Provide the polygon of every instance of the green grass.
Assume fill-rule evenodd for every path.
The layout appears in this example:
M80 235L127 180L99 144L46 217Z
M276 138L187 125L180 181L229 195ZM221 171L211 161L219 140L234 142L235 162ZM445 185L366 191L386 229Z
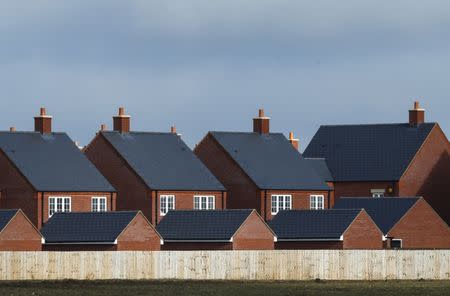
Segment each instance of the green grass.
M279 295L362 295L366 296L375 295L391 295L395 296L406 295L419 295L423 296L436 295L450 295L450 281L376 281L372 282L352 281L336 281L262 282L251 281L247 282L235 281L13 281L11 282L0 282L0 295L5 296L34 295L62 295L66 296L79 295L118 295L122 296L135 295L177 295L181 296L192 295L236 295L240 296L247 295L266 295L270 296Z

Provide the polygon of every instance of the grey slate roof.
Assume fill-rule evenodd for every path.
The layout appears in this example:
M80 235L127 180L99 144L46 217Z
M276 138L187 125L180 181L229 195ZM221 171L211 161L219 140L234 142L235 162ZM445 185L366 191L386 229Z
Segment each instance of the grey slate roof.
M340 210L330 209L328 210L298 210L280 211L269 223L269 225L278 237L278 240L311 240L330 239L339 240L345 231L356 217L361 211L361 209Z
M266 135L257 133L239 132L209 132L225 150L260 189L271 189L312 190L329 190L328 186L325 182L307 162L303 161L301 155L286 138L282 133L271 133Z
M407 198L403 197L390 197L378 198L367 197L363 198L340 198L335 204L334 208L341 209L364 208L384 234L387 234L391 229L405 214L420 198L416 197Z
M308 163L324 181L328 182L332 182L333 178L331 173L324 158L305 158L304 156L303 161L304 161Z
M413 128L408 124L388 124L354 125L321 126L304 152L303 157L319 157L325 159L335 181L398 181L431 131L436 123L425 123Z
M0 210L0 232L2 231L9 222L16 214L18 211L17 209L14 209L10 210Z
M37 191L91 191L114 192L115 190L97 169L75 145L71 139L64 133L53 133L44 135L37 132L0 132L0 148L5 154Z
M222 191L226 189L223 186L182 140L180 137L172 133L135 132L123 133L113 131L111 132L100 132L141 178L142 178L149 188L160 190L201 190Z
M51 218L42 227L41 231L46 243L107 243L114 243L118 236L122 232L138 213L135 211L123 211L121 212L60 212L53 214Z
M254 210L176 210L168 212L157 226L157 230L165 241L222 241L229 241L238 229L252 212Z

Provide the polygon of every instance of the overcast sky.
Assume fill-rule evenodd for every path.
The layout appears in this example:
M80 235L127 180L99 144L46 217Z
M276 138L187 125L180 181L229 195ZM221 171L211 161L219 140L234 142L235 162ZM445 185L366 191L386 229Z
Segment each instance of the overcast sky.
M33 130L33 117L43 105L54 118L53 130L66 132L84 145L88 143L103 122L112 127L112 117L121 105L132 118L132 129L144 131L168 131L172 124L176 125L184 140L192 147L210 130L250 131L258 108L264 108L271 119L271 130L286 133L294 131L303 149L321 124L396 122L407 122L407 111L417 98L427 111L427 120L439 122L446 133L450 131L450 2L446 0L436 1L392 0L364 1L356 0L334 1L232 0L220 1L200 0L161 1L141 0L116 1L0 0L0 129L5 130L14 125L19 130Z

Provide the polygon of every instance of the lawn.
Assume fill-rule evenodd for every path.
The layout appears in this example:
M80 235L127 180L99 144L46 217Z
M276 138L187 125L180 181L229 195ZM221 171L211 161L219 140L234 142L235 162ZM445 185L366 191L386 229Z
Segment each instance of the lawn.
M373 295L391 295L395 296L406 295L450 295L450 281L377 281L373 282L349 281L338 282L334 281L311 281L289 282L266 282L214 281L26 281L28 282L0 282L0 295L10 296L29 295L62 295L66 296L79 295L119 295L123 296L134 295L212 295L216 296L225 295L271 295L343 295L347 296L356 295L368 296Z

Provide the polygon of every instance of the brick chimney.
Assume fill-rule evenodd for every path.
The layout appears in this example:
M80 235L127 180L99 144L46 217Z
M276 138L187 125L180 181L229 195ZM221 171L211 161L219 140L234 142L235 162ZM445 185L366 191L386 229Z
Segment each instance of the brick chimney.
M177 134L176 126L171 126L170 131L171 133L176 134Z
M10 129L10 132L16 132L16 128L14 127L10 127L9 131Z
M122 133L126 133L130 132L130 117L129 115L125 115L125 111L124 107L121 107L120 106L118 115L113 117L113 127L114 131L118 131Z
M269 117L265 117L264 111L263 109L259 109L259 112L258 117L254 118L253 121L253 132L263 134L268 134L270 130L270 125L269 127L270 119Z
M35 130L36 132L40 132L42 134L47 134L52 132L52 116L47 115L46 113L46 109L44 108L40 108L40 115L35 117L34 116L35 124Z
M420 105L418 101L415 101L414 104L414 108L411 110L409 110L409 125L415 127L425 122L425 110L421 108L420 109Z
M289 141L296 150L299 150L299 139L294 138L294 134L295 133L291 132L289 134Z

